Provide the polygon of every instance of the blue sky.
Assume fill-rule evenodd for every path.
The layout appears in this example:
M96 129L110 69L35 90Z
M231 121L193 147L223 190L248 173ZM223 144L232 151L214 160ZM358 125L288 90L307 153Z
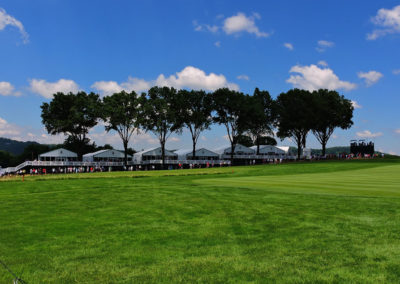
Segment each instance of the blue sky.
M375 141L377 150L400 154L400 55L400 1L298 1L194 1L190 0L172 1L116 1L6 0L0 2L0 136L23 140L34 140L44 143L60 142L64 137L51 137L44 131L40 117L40 104L49 100L55 91L92 91L105 95L123 89L141 91L153 85L167 85L179 88L201 88L211 90L221 87L229 87L251 94L255 87L268 90L273 97L294 87L310 89L325 88L335 89L355 102L354 125L350 130L335 132L327 146L348 145L350 139L366 138ZM215 126L201 137L198 145L212 148L227 143L224 128ZM105 134L101 125L91 131L90 136L99 145L109 143L121 149L122 144L115 133ZM131 146L138 150L157 145L154 135L141 133L132 140ZM167 146L171 148L188 148L192 144L186 132L179 136L173 134ZM320 147L310 133L307 146ZM294 145L286 139L279 144Z

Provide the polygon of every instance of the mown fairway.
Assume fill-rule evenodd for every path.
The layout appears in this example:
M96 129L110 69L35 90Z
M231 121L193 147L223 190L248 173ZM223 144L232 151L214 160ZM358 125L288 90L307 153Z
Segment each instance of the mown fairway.
M376 161L329 162L197 170L89 174L37 177L0 182L0 259L29 283L60 283L213 282L269 282L292 283L312 282L361 283L400 283L400 159ZM0 283L12 283L12 278L0 265Z

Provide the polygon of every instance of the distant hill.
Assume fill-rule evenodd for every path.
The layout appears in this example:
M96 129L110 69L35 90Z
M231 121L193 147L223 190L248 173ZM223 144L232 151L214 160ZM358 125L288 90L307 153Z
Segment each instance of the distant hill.
M14 155L19 155L23 152L26 147L32 144L36 144L39 145L39 143L33 141L29 141L23 142L10 139L6 138L1 138L0 136L0 151L2 150L13 154Z

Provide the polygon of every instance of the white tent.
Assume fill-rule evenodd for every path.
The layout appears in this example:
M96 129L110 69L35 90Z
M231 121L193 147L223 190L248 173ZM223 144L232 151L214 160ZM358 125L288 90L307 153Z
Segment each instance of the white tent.
M289 155L290 153L289 149L291 148L288 146L275 146L285 152L286 155Z
M201 149L196 149L195 156L196 156L196 160L218 160L219 158L219 154L204 148L199 148ZM181 149L183 150L178 150L174 153L178 155L178 160L182 161L185 160L192 160L193 158L193 149Z
M142 161L161 160L162 160L161 146L157 148L153 148L141 151L134 154L133 158L133 162L136 164L142 163ZM165 149L165 160L177 160L178 156L177 154L171 151Z
M63 148L59 148L39 155L39 160L42 161L73 161L77 160L77 154L71 151L67 150Z
M268 145L260 145L259 150L259 154L262 155L285 155L286 153L285 151L280 148L276 146ZM257 153L257 146L252 146L251 148Z
M255 153L255 151L254 150L250 148L240 144L236 144L236 146L234 150L234 155L254 155ZM214 152L219 154L222 155L230 155L231 151L231 146L229 145L225 145L225 146L215 149Z
M123 162L124 160L124 153L120 151L112 149L106 149L104 150L100 150L96 152L90 153L83 155L83 161L86 162L98 162L102 161L111 162ZM129 161L132 157L131 155L127 155Z

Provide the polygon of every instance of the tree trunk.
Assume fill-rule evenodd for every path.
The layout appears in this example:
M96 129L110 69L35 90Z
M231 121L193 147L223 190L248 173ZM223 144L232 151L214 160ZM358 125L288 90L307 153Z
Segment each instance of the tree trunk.
M126 168L127 166L127 161L128 163L127 159L128 160L127 154L128 156L127 152L128 146L128 141L123 141L124 151L124 164Z
M165 142L162 142L161 144L161 148L162 164L162 168L164 171L165 167Z
M257 153L255 154L259 155L260 145L259 139L257 139Z
M193 146L192 159L195 160L196 158L196 152L195 154L196 150L196 141L194 137L192 137L193 142Z
M300 138L297 143L299 145L297 145L298 147L297 152L299 161L301 157L301 156L302 140L301 142Z
M322 156L325 157L326 151L326 144L327 144L326 140L323 140L321 144L322 144Z
M231 166L233 166L234 162L234 152L236 144L232 143L231 144L231 154L230 152L231 160Z

